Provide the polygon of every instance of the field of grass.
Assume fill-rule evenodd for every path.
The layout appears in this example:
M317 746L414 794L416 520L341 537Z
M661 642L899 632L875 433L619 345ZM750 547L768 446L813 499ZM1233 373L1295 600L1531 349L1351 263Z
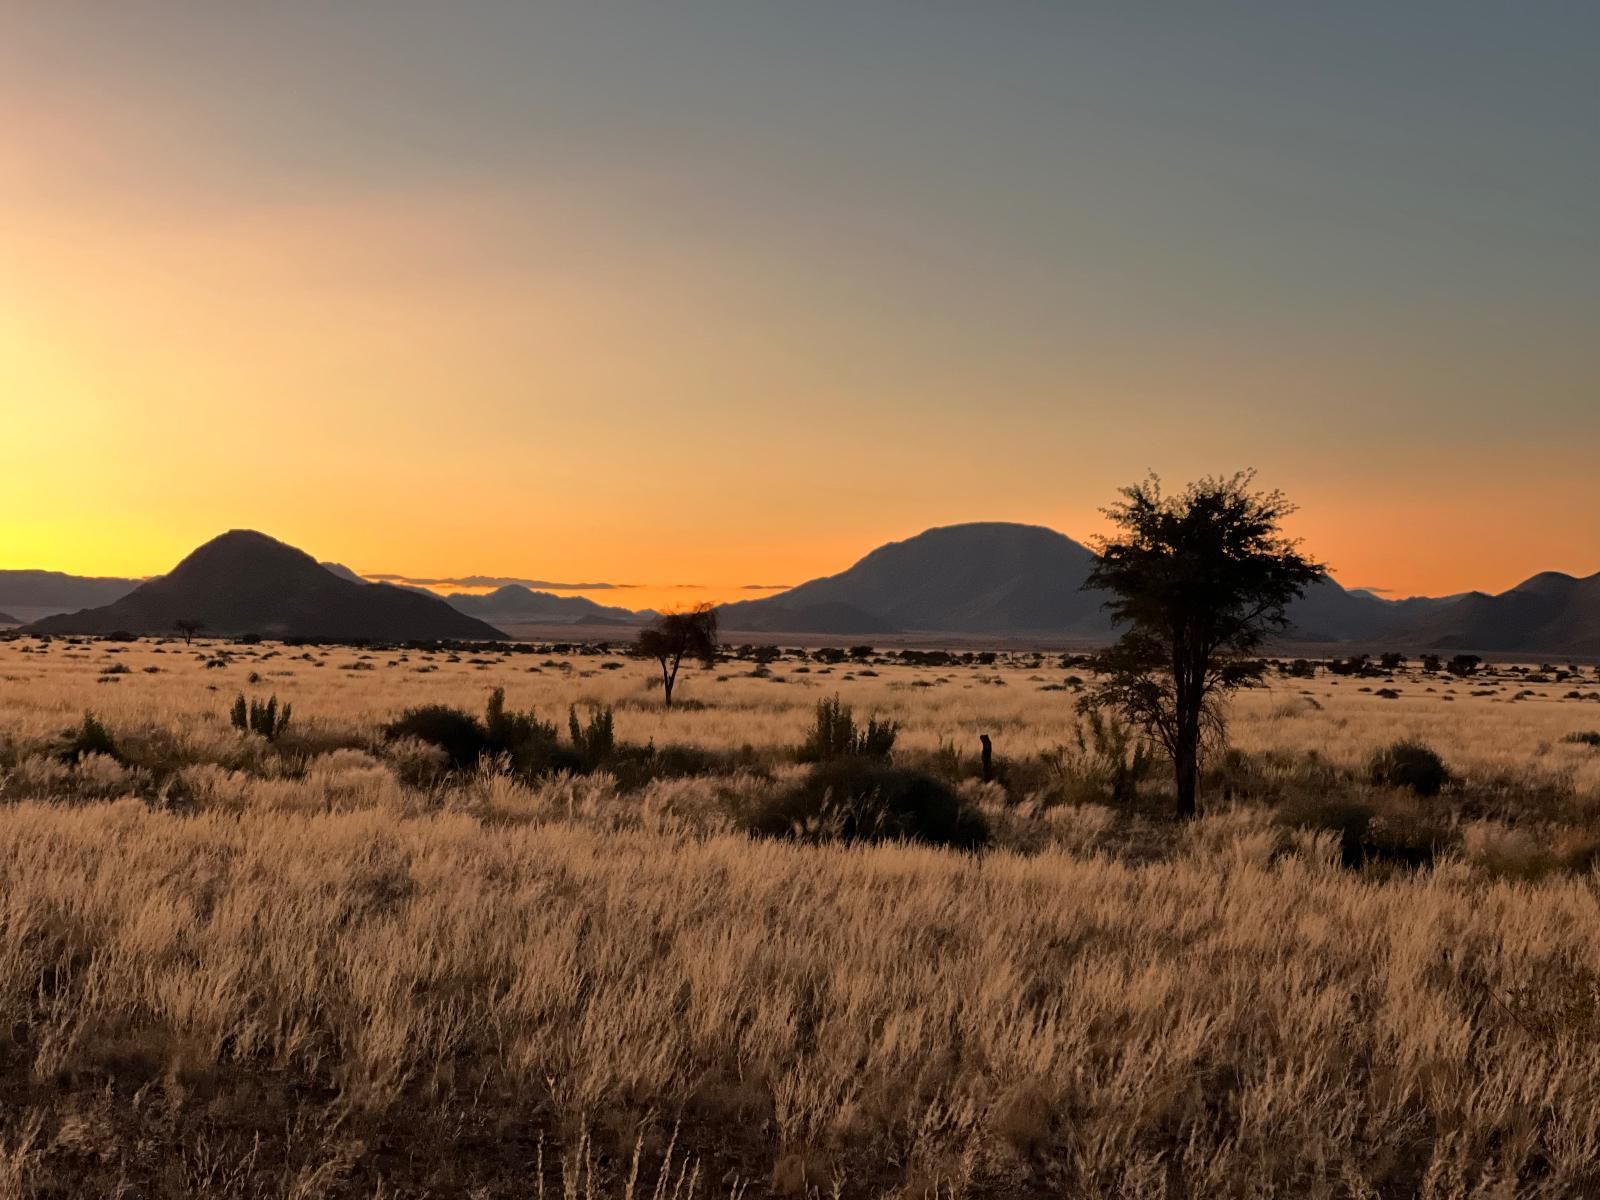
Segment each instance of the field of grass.
M1091 747L1079 747L1073 669L1017 650L988 663L732 659L686 676L668 712L646 666L616 652L465 653L18 638L0 642L0 1196L586 1196L1561 1197L1600 1195L1600 900L1600 747L1575 737L1600 728L1600 682L1593 668L1274 679L1234 705L1232 752L1212 754L1200 820L1177 824L1159 771L1117 800ZM989 829L983 851L750 835L811 770L796 753L823 697L899 722L893 763L934 777ZM492 760L452 773L433 748L383 732L404 709L443 703L481 714L493 688L565 733L568 715L610 706L621 750L580 770L538 775ZM1373 779L1373 754L1403 738L1427 743L1449 770L1437 796ZM229 724L238 694L293 704L289 728L272 741ZM977 777L980 733L994 739L996 779Z

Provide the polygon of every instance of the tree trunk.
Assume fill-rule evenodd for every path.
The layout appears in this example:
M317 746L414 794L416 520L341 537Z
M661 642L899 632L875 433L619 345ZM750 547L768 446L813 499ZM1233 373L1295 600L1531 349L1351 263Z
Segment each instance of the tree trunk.
M1174 758L1177 798L1177 816L1186 820L1197 815L1198 767L1198 739L1186 737L1181 740Z
M662 675L665 706L671 708L672 700L673 688L675 681L674 675L668 673L664 667Z
M989 735L983 733L980 737L982 752L982 778L984 782L989 782L993 779L992 762L992 743Z

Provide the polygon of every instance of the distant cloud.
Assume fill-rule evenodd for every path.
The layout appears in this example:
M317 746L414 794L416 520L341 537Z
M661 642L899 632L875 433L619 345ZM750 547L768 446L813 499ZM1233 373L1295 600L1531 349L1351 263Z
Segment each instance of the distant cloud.
M639 585L624 583L600 582L557 582L516 577L469 576L445 578L428 578L380 572L376 573L362 573L364 578L372 581L429 587L448 586L475 588L494 588L519 585L537 590L558 591L594 591L632 588Z
M753 584L741 585L740 590L753 591L773 591L788 590L791 585L775 585Z

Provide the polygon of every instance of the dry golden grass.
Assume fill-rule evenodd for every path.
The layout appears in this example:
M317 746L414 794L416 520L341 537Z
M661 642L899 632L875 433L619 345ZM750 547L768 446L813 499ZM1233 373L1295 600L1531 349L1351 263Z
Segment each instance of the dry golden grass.
M182 645L0 644L0 1196L906 1195L1490 1197L1600 1195L1600 904L1591 872L1529 867L1594 810L1600 752L1560 739L1600 723L1599 703L1469 694L1482 686L1401 678L1401 700L1381 701L1355 680L1279 683L1238 703L1234 740L1249 752L1322 757L1357 774L1374 748L1407 733L1426 738L1459 774L1559 789L1558 815L1461 818L1449 854L1417 874L1342 870L1334 835L1283 825L1270 803L1246 797L1184 827L1094 804L1057 805L969 781L961 786L995 821L1002 845L978 856L907 846L852 848L752 840L733 831L740 800L800 770L782 762L823 694L897 717L908 757L987 732L1015 766L1067 739L1076 719L1054 663L926 669L775 664L776 684L739 662L687 679L683 711L661 712L639 663L591 656L460 656L228 646L230 665L209 669ZM493 685L548 718L589 702L615 704L620 737L753 752L729 772L621 788L607 775L524 782L490 771L423 790L403 785L377 727L404 707L439 701L477 710ZM91 707L119 740L159 748L180 784L98 756L63 765L49 747ZM296 735L277 748L228 728L227 705L239 690L292 700Z

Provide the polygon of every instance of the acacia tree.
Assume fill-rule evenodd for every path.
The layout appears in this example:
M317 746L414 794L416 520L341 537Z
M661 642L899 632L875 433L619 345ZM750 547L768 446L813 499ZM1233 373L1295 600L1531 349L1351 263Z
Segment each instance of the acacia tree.
M1096 543L1097 558L1084 587L1109 592L1105 607L1122 630L1119 640L1093 660L1100 681L1079 700L1080 710L1109 709L1141 728L1166 751L1174 766L1179 817L1196 814L1201 747L1225 734L1222 701L1235 690L1259 681L1261 665L1248 660L1271 633L1287 628L1286 606L1325 573L1325 566L1304 556L1279 526L1295 508L1278 492L1254 492L1252 471L1228 477L1202 479L1175 496L1164 495L1156 476L1121 490L1122 501L1102 511L1121 532Z
M706 604L685 612L663 614L638 635L636 650L640 656L657 660L660 666L665 703L670 708L679 667L685 658L698 660L708 667L714 665L719 647L717 613L713 606Z
M194 619L179 619L174 622L174 628L184 636L186 645L191 644L194 634L205 629L204 622Z

